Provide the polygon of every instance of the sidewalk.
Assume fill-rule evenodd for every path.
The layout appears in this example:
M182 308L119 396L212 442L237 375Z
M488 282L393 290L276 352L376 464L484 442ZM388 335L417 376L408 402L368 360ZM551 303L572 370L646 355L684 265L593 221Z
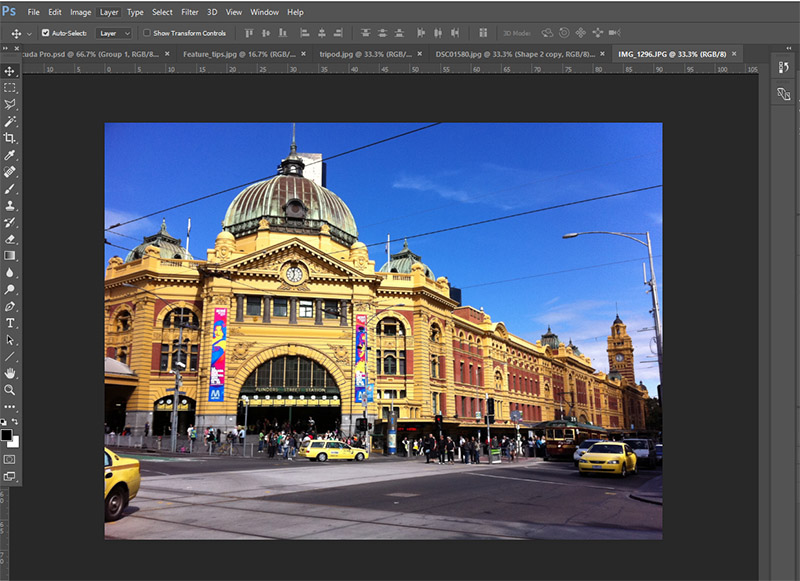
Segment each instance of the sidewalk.
M650 480L643 486L630 494L631 498L642 501L660 505L663 505L663 475L659 475Z

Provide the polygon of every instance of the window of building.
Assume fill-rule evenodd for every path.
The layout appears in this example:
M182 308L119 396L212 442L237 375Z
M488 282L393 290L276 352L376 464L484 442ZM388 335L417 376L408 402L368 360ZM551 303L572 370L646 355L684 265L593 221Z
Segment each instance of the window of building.
M339 302L335 300L325 300L323 306L325 319L337 319L340 315Z
M181 326L188 326L199 327L199 320L196 314L191 309L179 307L171 310L165 317L163 321L163 327L168 328L172 327L177 328Z
M405 351L388 350L378 351L376 352L378 361L376 367L379 374L388 375L405 375L406 371L405 362Z
M273 317L288 317L288 298L274 298L273 301Z
M116 320L116 331L121 332L128 331L131 327L131 322L132 318L130 312L126 310L123 310L117 315Z
M459 366L460 370L460 375L459 375L461 383L465 383L465 367L464 362L460 362Z
M299 356L281 356L263 363L252 372L244 381L243 387L258 388L272 387L276 388L289 387L336 387L335 380L325 367L313 360Z
M298 316L302 318L313 318L314 314L314 306L313 301L309 300L300 300L298 304Z
M248 295L245 298L245 314L249 316L260 316L263 299L260 296Z
M378 323L377 330L378 335L385 336L400 336L404 335L404 325L397 319L392 317L388 317L383 319Z
M436 343L440 342L441 335L441 331L438 325L434 323L431 326L430 341Z
M160 364L160 371L178 370L177 362L179 361L186 367L180 367L180 371L197 371L198 363L199 345L196 344L192 345L189 339L184 339L183 346L179 351L178 344L177 339L170 343L163 343L161 347ZM178 360L178 355L180 351L180 360Z
M116 359L122 363L127 365L128 350L128 346L122 346L117 349L116 355Z
M439 378L439 364L437 356L433 355L430 360L431 378Z

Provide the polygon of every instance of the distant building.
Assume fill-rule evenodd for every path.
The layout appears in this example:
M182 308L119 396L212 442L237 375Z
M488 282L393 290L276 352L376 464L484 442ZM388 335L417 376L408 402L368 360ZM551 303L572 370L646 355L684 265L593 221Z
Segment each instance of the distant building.
M305 428L311 415L318 430L338 429L349 434L364 412L362 393L367 395L366 413L380 445L392 409L398 419L398 438L419 436L432 430L436 414L444 415L444 427L449 433L473 435L484 426L487 396L495 401L494 431L514 433L510 412L519 410L526 425L571 414L581 421L611 427L644 426L644 386L634 384L632 346L619 317L614 323L608 349L613 374L599 373L571 342L565 346L550 329L534 344L510 333L503 322L494 323L486 312L463 305L446 277L438 276L406 245L378 270L358 236L354 217L343 199L324 187L324 173L313 182L305 174L306 163L292 143L290 155L280 163L278 176L246 187L230 202L221 231L203 260L194 258L165 229L147 238L125 258L110 258L105 277L105 356L125 366L106 366L106 421L114 430L125 425L140 435L148 422L154 435L168 433L176 369L181 372L184 395L179 398L179 435L191 424L226 429L243 423L246 404L250 426Z

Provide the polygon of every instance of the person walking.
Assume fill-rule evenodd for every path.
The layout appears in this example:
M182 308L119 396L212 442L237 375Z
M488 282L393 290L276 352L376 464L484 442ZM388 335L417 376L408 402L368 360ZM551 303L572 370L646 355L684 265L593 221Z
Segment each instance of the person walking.
M470 450L472 454L472 460L474 464L480 464L480 442L473 436L470 442Z
M259 432L259 438L258 453L263 453L264 445L265 434L263 429L262 428Z
M431 433L428 437L422 444L424 453L426 458L426 464L430 463L431 457L435 457L436 441Z

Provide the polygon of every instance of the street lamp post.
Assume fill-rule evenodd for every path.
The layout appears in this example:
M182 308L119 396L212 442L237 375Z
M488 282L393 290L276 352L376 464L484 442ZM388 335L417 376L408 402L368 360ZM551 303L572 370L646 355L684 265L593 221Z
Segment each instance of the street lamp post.
M246 437L248 429L248 419L249 401L249 397L243 394L240 398L244 400L245 405L244 434L242 441L243 446L242 450L243 452L243 456L247 455L246 454Z
M173 405L171 421L171 428L170 449L173 453L177 452L178 411L178 398L186 394L180 391L182 384L182 378L180 372L181 368L185 368L186 364L181 361L181 356L183 344L183 332L184 328L197 329L193 326L185 323L178 323L179 333L177 359L174 363L175 385L173 388L168 388L167 391L173 391ZM152 291L127 283L123 283L122 286L136 289L153 295L166 303L169 302Z
M659 403L662 403L661 391L660 387L662 382L662 342L660 312L656 279L654 268L651 242L649 232L639 233L628 233L601 231L590 231L584 232L564 234L562 238L574 238L580 235L587 234L606 234L624 237L634 241L647 247L648 251L650 270L650 281L646 280L645 284L650 286L653 303L653 314L655 326L656 345L659 374ZM637 236L645 236L647 242L635 237Z

